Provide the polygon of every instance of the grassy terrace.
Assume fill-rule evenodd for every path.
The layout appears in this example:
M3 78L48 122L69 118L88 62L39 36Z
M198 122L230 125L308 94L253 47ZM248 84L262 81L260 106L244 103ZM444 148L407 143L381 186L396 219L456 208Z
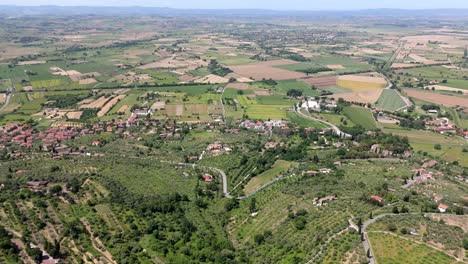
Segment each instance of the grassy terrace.
M252 178L244 187L244 193L249 194L256 190L263 185L267 183L277 177L281 175L285 172L290 168L298 164L282 160L277 160L274 164L271 169L268 170Z
M375 256L377 262L382 264L401 263L430 264L447 264L458 263L455 259L441 252L422 244L419 244L390 234L376 233L369 233L369 237Z

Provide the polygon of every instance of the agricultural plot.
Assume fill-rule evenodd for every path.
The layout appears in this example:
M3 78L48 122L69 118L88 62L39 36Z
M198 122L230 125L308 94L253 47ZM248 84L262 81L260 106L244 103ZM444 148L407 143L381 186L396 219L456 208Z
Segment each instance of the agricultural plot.
M288 114L288 118L290 121L291 122L301 127L308 128L318 128L316 129L326 128L326 126L322 123L308 119L305 118L293 112L289 112Z
M272 168L256 176L251 178L249 182L244 186L244 193L249 194L253 192L259 188L263 185L286 172L287 170L296 164L287 161L281 160L277 160L272 167Z
M237 66L231 66L230 69L236 73L247 78L259 81L267 79L280 80L289 80L302 78L306 76L305 74L297 72L282 69L273 67L260 65L256 64L247 64L249 65Z
M457 260L443 253L423 244L419 244L409 240L403 239L391 234L375 233L370 232L369 236L375 257L378 262L383 264L392 263L409 263L432 264L448 264L457 263Z
M313 57L312 62L327 67L330 65L333 67L333 65L337 66L338 65L342 67L335 67L334 71L340 74L351 73L370 70L371 66L367 64L358 62L351 58L343 56L326 55L324 56Z
M102 117L103 116L112 109L112 107L118 103L120 101L126 97L126 95L119 95L117 96L116 96L107 102L97 114L98 117Z
M37 90L42 89L46 89L51 88L58 87L65 84L65 83L63 80L59 79L51 79L49 80L44 80L32 81L31 84L33 88L33 89Z
M380 89L376 90L366 91L359 92L349 93L341 93L332 95L330 96L336 100L340 99L340 98L348 102L357 103L369 104L373 104L379 100L377 99L381 98L381 96L384 90Z
M462 106L463 107L468 108L468 98L458 97L456 96L444 95L428 92L420 91L412 89L405 89L404 91L408 96L413 97L420 100L445 106L450 107Z
M468 147L468 145L463 139L451 136L447 136L443 135L430 131L413 130L409 130L398 128L386 128L384 131L392 134L401 136L408 137L410 144L415 151L428 153L434 156L439 157L445 160L452 161L457 161L464 166L468 166L468 153L463 152L463 148ZM439 150L434 149L434 144L437 143L441 145L441 149Z
M271 90L278 94L282 95L286 95L288 91L292 89L301 90L305 96L317 96L321 93L317 90L312 89L312 86L311 86L304 82L295 80L287 80L285 81L278 81L277 84Z
M372 129L376 129L377 125L371 111L367 109L362 107L351 106L349 107L345 107L343 110L344 115L348 117L353 123L357 125L361 125L363 128L371 130Z
M306 73L314 73L332 71L332 70L332 68L337 69L342 69L343 68L340 64L341 68L336 66L339 66L337 65L329 65L333 68L328 67L327 66L323 66L318 64L312 63L299 63L295 64L291 64L275 66L275 67L283 69L288 70Z
M404 102L398 92L392 89L384 89L382 93L377 102L376 103L376 107L387 111L395 111L404 107L408 105Z
M220 63L224 65L230 66L241 65L249 64L250 63L255 62L255 60L253 60L244 55L238 54L229 54L231 55L216 53L210 53L212 52L205 54L201 57L208 60L214 59L218 61Z
M345 78L340 77L337 82L337 85L346 89L349 89L355 92L367 91L372 90L376 90L384 88L386 84L385 83L377 82L373 82L367 81L367 78L371 78L369 77L363 77L362 81L359 80L359 78L355 78L351 79Z
M326 77L306 78L300 80L303 81L310 85L312 85L320 89L326 88L328 87L332 87L337 85L337 77L335 76L328 76L330 77Z
M255 104L257 105L251 105L247 107L246 112L248 118L255 119L267 120L270 119L279 120L288 118L287 117L287 113L290 108L290 107L282 105L261 105Z

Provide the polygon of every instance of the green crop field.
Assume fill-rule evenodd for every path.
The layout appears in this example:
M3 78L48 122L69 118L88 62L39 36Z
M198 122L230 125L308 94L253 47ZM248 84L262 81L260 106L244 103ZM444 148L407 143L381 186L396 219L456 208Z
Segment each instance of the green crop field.
M247 194L251 193L256 190L263 185L267 183L287 171L288 169L296 164L287 161L281 160L277 160L272 167L272 168L250 179L250 180L244 187L244 192Z
M278 120L287 118L287 112L290 108L290 107L282 105L261 105L255 104L257 105L249 105L246 110L246 112L249 118L254 119L263 119L261 120L273 119Z
M395 111L407 105L405 103L395 90L391 89L385 89L382 93L382 94L376 103L376 107L384 110L391 111Z
M383 130L387 133L408 137L410 143L414 150L428 153L436 157L440 157L449 161L457 161L464 166L468 166L468 153L463 151L464 148L468 148L468 144L462 139L457 137L438 134L431 131L409 130L398 128L399 129L391 128L387 128ZM434 149L434 144L437 143L441 145L441 149L439 150Z
M431 248L425 245L402 239L393 235L378 233L369 233L369 237L375 256L377 262L382 264L401 263L428 264L445 264L458 263L455 259L441 252Z
M348 117L354 124L359 125L360 125L366 129L376 129L377 125L375 120L370 110L369 110L365 108L353 106L349 106L351 107L345 107L343 110L344 115Z
M305 96L317 96L320 94L318 90L313 90L311 86L306 83L301 81L292 80L289 80L285 81L280 81L276 82L279 83L271 88L271 90L275 93L282 95L286 95L287 92L292 89L301 90Z

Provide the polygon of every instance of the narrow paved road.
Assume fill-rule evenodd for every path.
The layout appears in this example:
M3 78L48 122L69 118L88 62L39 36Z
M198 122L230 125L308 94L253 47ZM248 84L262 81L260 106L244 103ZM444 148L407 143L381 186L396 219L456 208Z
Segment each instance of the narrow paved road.
M362 226L361 230L364 235L364 239L362 242L366 255L369 250L370 253L369 264L375 264L375 261L373 252L371 248L366 230L369 225L385 217L391 215L395 215L393 214L384 214L377 216L372 219L368 220L362 224Z
M401 215L403 214L399 214L387 213L388 214L383 214L375 217L363 223L361 231L364 233L365 240L363 241L362 241L366 254L367 254L368 249L370 252L371 258L369 258L369 264L375 264L375 260L374 255L371 244L369 243L369 239L366 230L369 225L383 218L390 216L396 216ZM408 213L406 214L417 215L421 213L419 213ZM424 214L425 217L429 217L429 214ZM438 215L437 213L433 213L433 215ZM431 246L424 243L422 243L428 246ZM418 241L413 241L416 242Z
M335 125L326 121L315 118L311 116L307 115L303 113L299 110L295 110L296 114L297 114L307 119L321 123L329 127L333 130L335 134L341 137L350 137L352 136L343 132Z
M9 104L11 99L11 97L13 93L13 87L9 86L8 89L6 96L6 98L5 102L1 108L0 107L0 112L4 111Z

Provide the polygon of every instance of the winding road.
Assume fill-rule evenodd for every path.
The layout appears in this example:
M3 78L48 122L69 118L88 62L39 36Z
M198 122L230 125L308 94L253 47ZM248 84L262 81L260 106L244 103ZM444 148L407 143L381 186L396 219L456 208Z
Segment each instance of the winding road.
M6 98L5 102L1 108L0 106L0 112L4 111L8 106L10 102L12 94L13 94L13 88L14 87L10 86L9 85L8 90L6 94Z
M342 131L335 125L326 121L319 119L313 117L305 114L299 110L295 110L295 113L299 115L304 118L314 121L318 122L327 126L331 128L334 132L337 135L344 138L351 138L351 135L347 134Z

